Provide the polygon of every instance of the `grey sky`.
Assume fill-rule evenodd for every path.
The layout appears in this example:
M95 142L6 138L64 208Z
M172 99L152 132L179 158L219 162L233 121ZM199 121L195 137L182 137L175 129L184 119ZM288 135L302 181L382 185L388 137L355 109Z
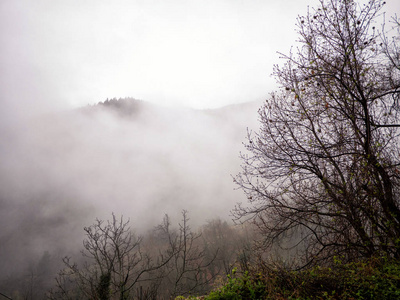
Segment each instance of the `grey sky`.
M143 230L158 223L166 213L179 219L180 209L188 209L194 224L203 224L205 218L226 217L237 202L245 201L242 191L236 190L231 177L240 171L239 151L243 151L247 127L255 130L259 126L257 117L258 101L266 98L275 87L275 81L270 76L273 64L279 63L278 51L288 53L297 38L295 31L296 16L306 14L308 5L316 7L318 0L109 0L0 0L0 207L0 239L9 241L0 250L0 263L24 270L27 259L46 250L68 255L68 249L81 247L83 227L93 223L95 217L106 220L112 212L132 218L133 227ZM120 118L99 109L96 114L88 114L83 110L70 111L71 108L93 104L108 98L126 96L164 105L180 105L199 108L215 107L241 102L256 101L250 104L233 106L211 112L161 108L145 104L141 113L131 118ZM388 11L399 12L400 0L389 0ZM54 110L63 112L28 118L23 117Z
M165 105L181 105L199 108L216 107L233 103L263 99L275 85L274 79L270 76L273 64L279 62L277 51L287 52L296 40L295 25L297 15L306 13L308 5L314 7L318 5L318 0L253 0L247 1L225 0L120 0L116 1L90 0L85 1L77 0L60 1L48 0L1 0L0 5L0 52L1 76L0 86L2 106L8 110L22 113L80 106L99 102L107 98L128 96ZM399 1L389 0L389 9L399 9Z

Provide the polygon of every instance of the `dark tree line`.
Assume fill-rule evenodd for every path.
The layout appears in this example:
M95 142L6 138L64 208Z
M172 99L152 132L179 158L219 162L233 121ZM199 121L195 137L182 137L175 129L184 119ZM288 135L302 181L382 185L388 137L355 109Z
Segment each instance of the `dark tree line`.
M167 214L160 224L142 235L137 235L130 226L131 222L115 215L109 221L97 220L90 226L84 228L85 237L82 250L64 258L58 257L67 253L54 254L47 251L40 257L33 258L24 271L6 276L0 282L0 296L13 300L32 299L170 299L182 295L204 295L214 287L215 281L219 282L235 268L245 270L255 255L250 246L254 237L252 228L233 226L220 219L214 219L195 229L191 228L188 212L183 210L181 221L174 225Z
M83 243L82 258L79 263L68 257L63 258L64 266L56 278L55 285L48 294L48 299L170 299L182 295L204 295L210 291L215 280L230 273L234 267L241 269L243 265L242 256L245 251L249 259L252 255L249 245L252 236L247 235L245 231L235 228L220 220L213 220L194 232L191 228L187 211L182 211L182 221L176 227L172 226L170 218L166 215L161 224L144 236L136 236L129 226L129 221L124 221L122 217L118 219L112 214L112 220L106 222L98 220L91 226L85 228L86 237Z
M297 265L327 262L336 255L348 260L379 255L400 258L400 118L400 28L398 20L394 18L385 24L380 11L385 2L373 0L362 6L351 0L321 0L319 9L310 10L306 16L298 18L297 27L300 43L295 52L282 56L286 63L282 67L276 66L273 72L282 90L272 94L259 111L261 127L259 132L249 133L247 145L248 153L242 155L242 171L235 180L248 196L249 205L241 205L234 211L239 219L252 219L264 235L264 250L281 243L300 250Z

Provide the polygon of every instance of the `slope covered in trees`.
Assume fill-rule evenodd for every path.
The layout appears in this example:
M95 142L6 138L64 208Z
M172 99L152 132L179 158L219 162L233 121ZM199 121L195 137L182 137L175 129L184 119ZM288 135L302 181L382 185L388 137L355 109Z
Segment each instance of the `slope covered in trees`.
M0 291L20 291L20 297L37 298L37 293L50 287L65 255L80 256L75 254L81 248L84 235L83 228L97 219L108 220L112 212L130 219L132 226L140 236L162 221L165 213L169 215L172 224L178 224L181 218L180 211L185 208L191 213L190 220L191 227L195 231L209 220L217 218L229 221L229 209L243 197L241 192L236 190L230 175L238 171L239 162L238 155L250 119L256 121L257 103L204 111L170 107L162 107L133 99L112 99L98 105L41 116L13 128L2 128L2 155L0 159L0 223L0 269L5 271L0 274Z

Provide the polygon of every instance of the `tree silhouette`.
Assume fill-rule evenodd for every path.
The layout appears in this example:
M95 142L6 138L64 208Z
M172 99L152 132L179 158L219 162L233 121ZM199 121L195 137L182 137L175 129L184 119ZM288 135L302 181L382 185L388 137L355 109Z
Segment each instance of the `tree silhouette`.
M299 17L297 25L300 45L295 54L283 55L285 66L274 68L274 75L281 87L280 91L272 94L259 111L261 126L259 133L248 133L247 154L242 154L242 172L234 179L249 198L249 205L240 205L233 211L240 220L252 219L263 233L265 249L284 241L285 247L296 247L302 254L298 265L318 263L339 255L348 260L377 255L400 257L400 218L399 195L400 178L399 101L400 79L399 22L393 18L391 31L386 31L384 24L379 31L376 26L384 1L374 0L363 6L351 0L322 0L318 9L310 10L305 17Z
M64 258L65 268L60 271L59 275L56 279L57 283L56 289L52 290L49 296L50 299L74 299L78 298L99 299L130 299L135 296L136 289L143 277L147 279L152 272L164 266L172 258L173 252L166 256L160 253L157 258L151 256L141 249L142 237L134 235L129 226L129 221L123 221L122 215L119 221L113 213L111 221L105 222L101 220L97 220L93 225L83 228L86 233L86 238L83 242L84 248L82 255L86 260L81 268L77 263L72 263L69 257Z

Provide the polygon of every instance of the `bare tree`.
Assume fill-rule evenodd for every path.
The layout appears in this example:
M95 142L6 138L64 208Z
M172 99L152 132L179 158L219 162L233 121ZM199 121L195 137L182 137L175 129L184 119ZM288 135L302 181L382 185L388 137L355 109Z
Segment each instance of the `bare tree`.
M163 281L164 295L166 294L167 298L174 298L181 295L190 295L203 294L207 292L211 289L211 284L215 277L209 270L209 266L213 263L216 257L217 251L212 255L206 255L205 249L201 241L201 234L193 232L189 225L188 211L182 210L182 219L178 230L171 229L170 218L166 215L162 224L157 229L161 239L165 241L165 246L169 249L169 253L173 254L172 259L168 262L163 269L164 274Z
M167 257L160 254L156 260L141 249L142 237L136 237L132 232L129 226L129 221L124 222L122 216L118 221L113 213L111 221L104 222L96 219L96 223L89 227L84 228L87 238L83 241L84 249L81 253L86 260L81 268L76 263L72 263L69 257L64 258L65 267L60 273L57 279L57 288L51 292L50 298L57 299L74 299L78 298L97 299L130 299L134 296L138 283L151 272L162 267L171 259L171 255Z
M281 87L280 91L272 94L259 111L261 126L259 133L248 132L247 154L242 154L242 171L235 179L248 197L249 205L239 205L234 212L240 220L252 219L263 233L265 249L284 241L286 247L297 247L303 255L299 264L320 263L338 254L349 260L376 255L400 256L400 206L399 202L400 182L400 139L399 110L400 76L399 23L395 21L392 31L378 31L376 21L381 17L380 10L385 2L373 0L362 6L351 0L321 0L319 9L310 10L306 16L298 18L299 45L296 54L282 55L286 62L283 67L275 66L274 73Z
M237 269L239 272L246 271L251 261L254 257L253 248L253 242L256 238L256 232L251 224L245 224L241 226L235 225L230 225L226 222L219 219L213 219L203 226L201 231L206 255L211 258L215 256L215 258L209 268L209 272L215 277L221 275L225 276L232 273L233 269Z
M240 247L238 239L239 231L231 227L226 221L224 222L220 219L215 219L208 222L202 229L202 235L203 241L207 255L214 255L217 253L216 259L210 267L211 273L217 275L223 274L226 275L231 273L237 262L238 251Z

